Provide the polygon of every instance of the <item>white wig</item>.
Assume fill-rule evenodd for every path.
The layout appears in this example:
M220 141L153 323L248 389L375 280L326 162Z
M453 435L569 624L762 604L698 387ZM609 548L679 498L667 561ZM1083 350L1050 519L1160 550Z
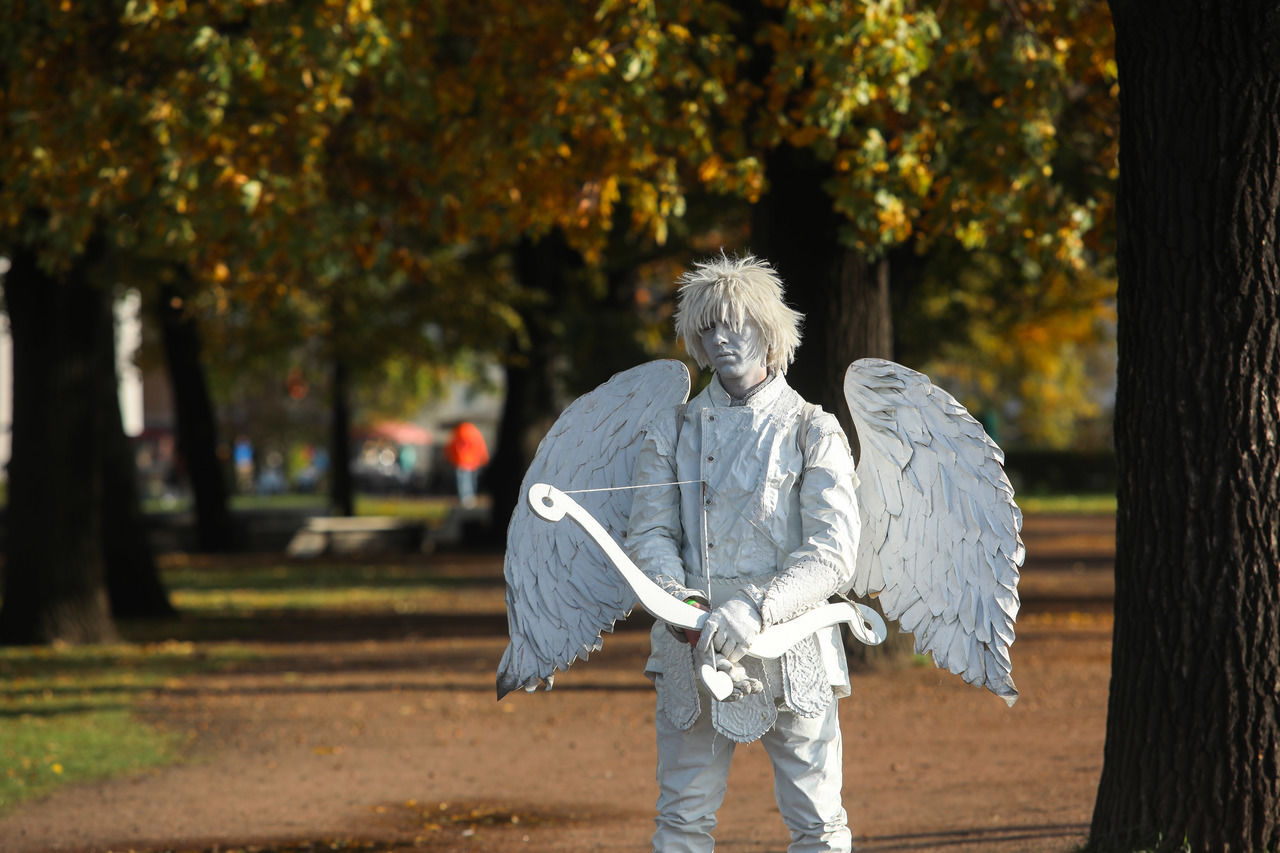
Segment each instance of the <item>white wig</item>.
M701 343L701 332L718 321L740 330L745 319L750 319L761 329L767 349L766 366L784 374L792 361L800 341L800 326L804 316L784 303L782 282L770 263L750 255L730 259L722 253L720 257L698 262L680 278L675 317L676 332L700 367L707 369L712 363Z

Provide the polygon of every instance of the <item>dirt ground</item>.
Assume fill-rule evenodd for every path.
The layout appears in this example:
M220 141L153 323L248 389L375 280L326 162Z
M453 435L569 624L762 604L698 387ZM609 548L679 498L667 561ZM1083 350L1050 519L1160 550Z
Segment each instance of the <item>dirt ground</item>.
M9 853L48 851L282 849L286 850L597 851L648 849L654 797L653 692L641 673L648 635L634 628L606 637L603 652L558 678L554 692L494 698L494 672L506 642L504 624L496 617L452 624L446 636L407 620L368 624L335 637L286 625L272 644L272 669L190 678L144 702L141 713L159 725L190 736L189 761L135 776L66 788L0 819L0 849ZM1111 520L1030 517L1024 534L1028 546L1013 672L1022 696L1014 707L929 665L855 674L853 696L839 705L845 741L845 802L859 851L1072 851L1085 841L1101 764L1111 642ZM738 749L717 836L719 851L785 851L788 838L773 801L768 759L758 744ZM473 558L469 571L500 572L499 558Z

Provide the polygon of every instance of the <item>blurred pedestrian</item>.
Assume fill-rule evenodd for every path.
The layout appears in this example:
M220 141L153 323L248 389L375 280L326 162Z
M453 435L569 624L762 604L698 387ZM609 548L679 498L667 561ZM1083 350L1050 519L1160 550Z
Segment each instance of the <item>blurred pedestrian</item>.
M255 473L254 453L252 443L247 437L242 435L237 438L234 445L233 456L236 475L237 489L240 494L252 494L254 485Z
M469 421L463 421L457 425L451 434L445 448L445 454L447 461L455 467L457 490L462 507L471 507L475 505L479 469L489 462L489 453L483 436L477 427Z

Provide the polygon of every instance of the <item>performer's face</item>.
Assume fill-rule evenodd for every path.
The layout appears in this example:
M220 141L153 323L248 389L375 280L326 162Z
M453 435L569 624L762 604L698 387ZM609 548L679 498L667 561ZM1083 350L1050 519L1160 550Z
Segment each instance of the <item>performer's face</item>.
M767 375L765 342L763 332L755 322L746 317L741 327L735 327L722 320L711 324L700 332L702 346L722 381L729 380L744 388L748 388L764 379Z

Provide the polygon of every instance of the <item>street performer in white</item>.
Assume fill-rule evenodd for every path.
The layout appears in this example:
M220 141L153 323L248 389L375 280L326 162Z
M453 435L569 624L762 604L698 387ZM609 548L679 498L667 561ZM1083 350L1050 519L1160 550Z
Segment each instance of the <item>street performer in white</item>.
M498 699L517 689L552 688L556 674L602 647L603 636L639 604L656 618L646 670L657 687L658 792L655 851L709 851L735 744L760 740L772 760L778 804L794 851L850 851L851 836L842 802L842 747L836 700L850 693L850 680L837 625L846 624L853 638L872 645L885 639L885 621L860 601L826 602L830 596L877 596L885 616L915 636L915 651L1012 704L1017 698L1010 658L1022 561L1021 516L1003 468L1003 454L957 400L915 370L881 359L861 359L848 366L843 387L862 451L856 477L846 438L833 416L801 399L784 378L800 340L800 315L786 307L780 278L764 260L721 256L697 265L681 279L675 329L695 360L716 375L691 402L689 369L675 360L655 360L624 371L569 404L542 440L521 486L525 496L510 518L504 567L510 641L497 672Z
M711 611L695 648L687 631L656 623L652 633L652 652L646 670L657 687L658 807L655 851L711 851L717 810L723 799L734 743L761 740L773 764L778 805L792 837L791 851L848 851L852 843L841 798L841 739L835 699L850 694L849 676L837 628L829 627L796 644L778 660L762 661L743 654L762 629L793 618L853 584L859 532L854 465L845 435L834 416L804 401L786 382L785 373L799 344L801 316L784 304L782 283L769 264L750 257L721 258L698 264L681 279L675 330L698 365L716 371L708 387L690 402L658 417L645 430L634 479L637 484L681 483L636 492L624 547L641 570L672 595ZM695 654L713 652L730 665L735 690L724 703L713 698L695 675Z

